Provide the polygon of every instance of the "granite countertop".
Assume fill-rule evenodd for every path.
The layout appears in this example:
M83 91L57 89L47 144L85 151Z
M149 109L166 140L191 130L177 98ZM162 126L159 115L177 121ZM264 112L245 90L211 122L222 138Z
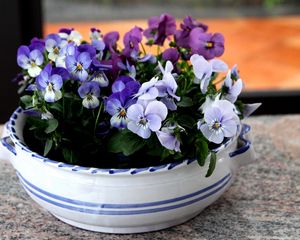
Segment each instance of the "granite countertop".
M118 240L133 239L137 240L146 239L161 240L198 239L196 240L209 239L300 239L300 115L287 115L283 116L268 116L252 117L246 121L252 125L252 133L254 145L257 153L257 162L241 169L236 180L227 192L212 205L207 208L195 218L181 225L164 230L150 233L127 235L104 234L86 231L68 225L60 221L34 203L25 192L20 185L11 164L5 160L0 160L0 239L53 239L57 240L64 239L105 239Z

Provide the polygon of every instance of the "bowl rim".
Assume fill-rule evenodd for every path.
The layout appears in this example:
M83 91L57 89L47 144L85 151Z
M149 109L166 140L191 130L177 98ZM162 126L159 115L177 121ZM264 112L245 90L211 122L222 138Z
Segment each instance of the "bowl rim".
M85 167L66 163L57 161L43 156L38 153L31 150L25 143L21 142L20 138L17 134L15 127L20 118L18 117L22 114L25 115L24 110L19 106L13 113L9 119L7 127L9 131L9 135L13 143L21 149L31 155L31 157L49 166L55 167L59 169L64 170L75 173L82 173L94 175L116 175L114 174L123 175L129 175L133 176L139 174L147 174L171 170L180 168L189 165L198 160L194 159L189 159L181 160L171 163L164 164L156 166L150 166L142 168L128 168L124 169L112 168L105 168ZM235 136L216 148L210 151L218 153L233 143L238 137L240 135L241 127L239 127L239 130Z

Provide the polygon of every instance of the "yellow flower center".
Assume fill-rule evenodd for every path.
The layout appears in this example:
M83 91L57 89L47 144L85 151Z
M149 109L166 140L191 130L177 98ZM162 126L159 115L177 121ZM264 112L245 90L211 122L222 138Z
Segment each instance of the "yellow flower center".
M59 51L58 47L56 47L53 49L53 53L57 55L58 53L59 55Z
M215 122L212 126L213 129L217 130L221 127L221 123L217 122Z
M76 71L82 71L83 67L79 62L76 67Z
M126 110L124 108L120 110L118 115L119 115L120 118L125 118L126 116Z
M206 48L212 48L213 46L213 42L206 42Z

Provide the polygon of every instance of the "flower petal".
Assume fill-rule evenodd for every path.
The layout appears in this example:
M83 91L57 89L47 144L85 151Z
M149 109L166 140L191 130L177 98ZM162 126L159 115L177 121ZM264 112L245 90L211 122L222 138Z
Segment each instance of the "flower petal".
M105 109L109 114L113 116L114 115L117 113L118 113L118 109L121 108L122 108L121 102L117 99L113 98L112 99L108 99L106 103Z
M161 119L161 121L165 120L166 116L167 118L168 111L167 107L162 102L156 101L151 101L147 106L145 110L145 115L151 114L155 114L159 116Z
M92 95L89 98L87 97L84 98L82 102L82 103L84 107L89 109L93 109L99 106L99 99L96 97Z
M37 77L40 73L42 69L40 67L36 66L32 67L31 66L28 70L28 72L31 77Z
M135 133L141 137L145 139L149 138L151 136L151 132L149 128L146 127L146 128L137 124L137 123L133 121L129 121L131 122L128 122L127 127L129 130Z
M144 116L144 107L140 104L137 103L132 105L127 109L127 117L131 120L135 122L137 122L141 119L139 118Z
M146 117L147 121L148 120L149 127L153 132L158 131L161 127L161 121L162 121L160 117L161 116L159 116L155 114L148 114Z

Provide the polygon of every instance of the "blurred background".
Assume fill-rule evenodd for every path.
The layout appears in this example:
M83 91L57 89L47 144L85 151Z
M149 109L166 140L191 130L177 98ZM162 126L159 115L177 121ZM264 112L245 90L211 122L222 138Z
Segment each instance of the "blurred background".
M24 1L18 0L3 1L0 25L2 30L2 37L0 41L0 48L2 55L0 59L1 80L0 91L0 122L5 122L18 103L16 93L17 87L11 81L16 74L20 71L16 63L16 50L20 44L28 44L31 38L35 36L42 37L50 33L56 32L62 27L72 27L80 31L87 39L90 27L97 27L104 33L114 29L124 34L135 25L146 28L147 24L147 18L154 15L159 15L164 12L168 12L181 20L185 15L190 15L208 25L211 32L221 32L225 37L225 53L221 58L231 66L238 63L242 78L245 83L245 91L242 97L247 102L263 102L263 106L256 114L269 114L292 113L300 112L300 108L295 107L295 103L300 101L300 0L166 0L162 1L156 0L30 0Z

